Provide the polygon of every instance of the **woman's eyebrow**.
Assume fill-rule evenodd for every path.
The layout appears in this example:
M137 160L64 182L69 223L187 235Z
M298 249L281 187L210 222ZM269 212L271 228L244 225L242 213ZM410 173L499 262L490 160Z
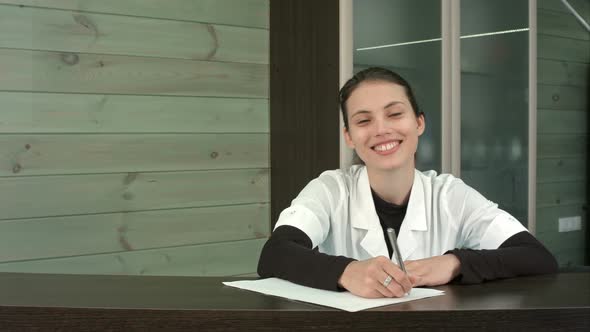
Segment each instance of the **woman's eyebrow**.
M383 107L384 110L397 105L404 105L404 102L400 101L391 101ZM351 119L352 118L358 115L364 114L368 114L372 113L370 111L361 109L355 112L351 115Z
M402 104L403 106L404 103L400 101L394 101L390 102L382 108L385 109L395 106L399 104Z
M357 111L351 115L351 119L352 118L358 115L363 114L370 114L371 112L367 110L361 110Z

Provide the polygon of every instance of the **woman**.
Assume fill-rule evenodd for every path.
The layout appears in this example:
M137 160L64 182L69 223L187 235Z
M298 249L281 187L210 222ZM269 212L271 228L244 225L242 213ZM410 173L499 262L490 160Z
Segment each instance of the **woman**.
M331 290L347 290L362 297L401 297L416 286L435 286L451 282L474 283L513 276L557 272L557 264L553 256L513 217L460 180L448 174L437 175L434 171L421 173L415 169L415 155L419 137L425 130L424 114L420 112L409 84L397 74L383 68L369 68L354 75L340 91L340 103L345 125L344 134L347 145L352 148L364 163L345 170L326 171L310 182L281 214L274 231L262 251L257 272L262 277L279 277L302 285ZM392 260L392 249L383 231L389 227L395 228L402 258L405 262L407 275Z

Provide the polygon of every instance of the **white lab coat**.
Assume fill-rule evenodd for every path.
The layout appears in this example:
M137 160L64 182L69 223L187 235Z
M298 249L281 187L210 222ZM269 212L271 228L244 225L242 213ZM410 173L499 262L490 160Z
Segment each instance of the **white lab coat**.
M403 260L414 260L443 254L447 251L456 248L487 249L496 249L509 237L526 229L519 221L460 180L448 174L437 175L435 171L421 172L416 170L406 213L398 237L398 243ZM319 251L331 255L341 255L360 260L381 256L389 256L382 228L373 202L366 166L355 165L346 170L326 171L309 183L292 202L290 207L282 211L275 227L290 225L302 230L311 239L313 248L318 246Z

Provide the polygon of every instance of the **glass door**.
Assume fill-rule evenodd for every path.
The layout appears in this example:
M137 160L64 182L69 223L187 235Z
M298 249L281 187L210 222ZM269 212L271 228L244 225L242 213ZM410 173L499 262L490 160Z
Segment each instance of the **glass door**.
M357 72L368 67L377 66L388 68L402 75L410 84L414 90L419 107L425 113L427 129L421 138L417 154L417 168L423 170L433 169L440 173L441 167L440 145L441 129L441 7L440 0L409 1L405 0L353 0L353 72Z
M391 69L405 77L414 88L419 105L426 116L426 132L421 138L417 155L417 169L454 172L468 184L512 214L524 224L528 226L529 169L529 0L523 0L423 0L419 1L397 0L352 0L352 71L356 72L370 66L379 66ZM451 51L458 61L452 62L457 74L448 78L441 75L443 59L443 48L453 43L460 46ZM460 28L449 36L440 26L449 21ZM459 87L457 96L443 95L442 90L454 84ZM445 166L450 154L443 142L451 142L453 152L452 169ZM449 127L441 122L452 117L450 113L461 115ZM443 105L449 98L458 99L448 111ZM458 140L450 139L453 133L460 133ZM445 8L450 2L455 4Z
M523 223L527 225L528 167L528 43L529 36L527 0L466 0L460 2L460 27L461 98L461 178L468 184L512 214Z

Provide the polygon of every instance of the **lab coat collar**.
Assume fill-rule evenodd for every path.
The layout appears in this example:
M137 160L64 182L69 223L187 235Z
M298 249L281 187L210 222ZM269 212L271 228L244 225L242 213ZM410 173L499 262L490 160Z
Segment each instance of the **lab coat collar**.
M361 167L359 171L356 190L352 191L353 195L351 198L351 223L354 228L366 230L366 234L359 244L373 257L382 256L389 256L383 233L373 200L366 167ZM425 213L424 192L422 180L420 172L415 170L413 183L405 217L398 236L398 245L402 254L402 259L406 260L416 249L416 241L414 240L413 231L427 231L427 226Z
M427 210L425 204L424 189L425 185L423 181L427 181L423 177L421 172L414 170L414 179L406 212L398 237L398 245L402 255L402 259L405 260L414 252L417 247L416 239L414 238L415 232L428 231L426 215Z

